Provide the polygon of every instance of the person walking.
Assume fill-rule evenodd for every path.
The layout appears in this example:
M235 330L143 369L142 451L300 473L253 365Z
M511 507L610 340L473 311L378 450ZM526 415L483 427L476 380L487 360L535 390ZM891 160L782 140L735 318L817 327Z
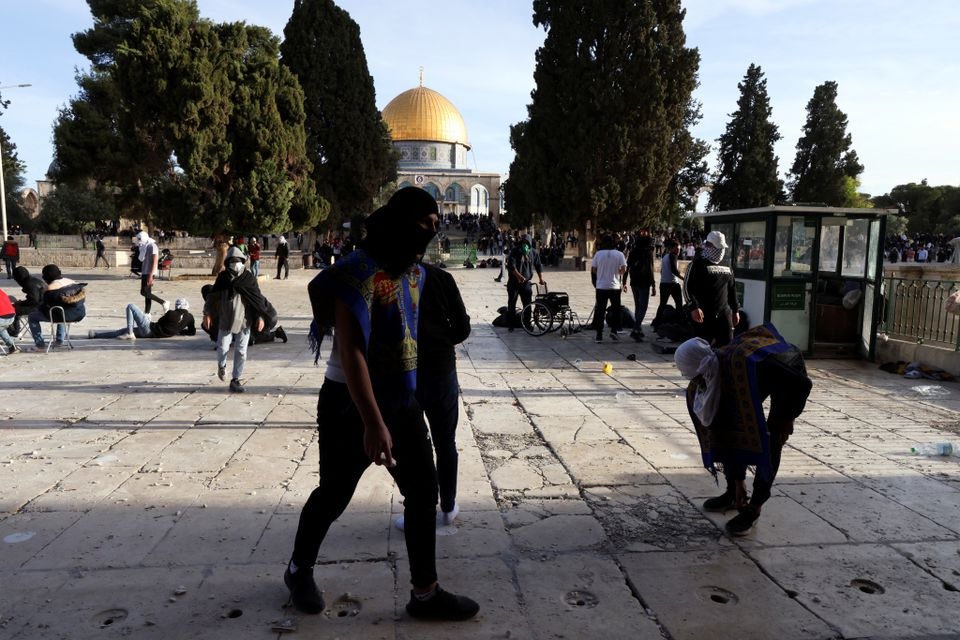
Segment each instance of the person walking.
M627 259L627 269L624 275L624 291L630 283L634 301L635 325L630 335L638 342L643 340L642 323L647 311L650 297L656 296L656 285L654 273L654 245L653 240L645 230L637 235L634 245Z
M605 323L607 303L610 303L610 324L611 328L610 337L614 341L619 340L619 335L622 325L621 294L621 280L626 271L627 264L624 254L615 248L613 238L607 235L602 238L599 250L595 253L591 267L591 274L595 289L596 302L593 314L593 328L596 333L595 342L600 343L603 339L603 331Z
M439 586L435 560L437 482L431 446L422 410L416 401L418 316L425 271L415 263L437 231L438 211L436 200L425 190L406 186L364 221L368 233L361 248L320 272L307 287L314 316L310 342L318 361L321 341L328 328L335 327L332 347L318 401L317 420L319 432L319 484L309 497L300 515L293 551L283 578L295 607L306 614L319 614L326 606L313 575L313 567L330 526L345 510L364 471L373 463L387 468L404 498L404 533L413 589L405 609L411 617L435 620L465 620L475 616L480 606L471 599L449 593Z
M276 260L276 266L277 270L275 279L280 279L281 269L283 270L283 279L287 279L289 270L288 264L289 252L289 248L286 239L282 234L278 238L278 245L275 252Z
M457 375L455 346L466 340L471 331L470 319L453 276L443 269L420 263L426 274L420 303L417 342L417 388L416 397L427 418L435 451L440 503L438 525L448 526L453 524L460 512L456 500L458 469L458 456L456 440L459 412L459 383ZM394 521L398 529L403 529L403 515Z
M135 238L138 248L138 258L141 264L140 270L141 284L140 294L145 298L144 312L150 315L152 302L158 302L162 307L165 314L169 309L169 304L163 299L155 295L152 291L156 275L158 271L159 252L156 242L144 231L140 231Z
M703 338L716 347L724 346L732 340L734 329L739 322L739 307L736 294L734 275L730 267L721 264L727 245L724 235L715 229L708 234L699 256L695 257L688 270L685 282L686 296L688 300L694 335Z
M109 269L110 265L105 256L105 245L101 235L97 235L94 242L95 244L96 254L94 268L96 268L101 260L103 261L106 268Z
M256 278L245 268L246 258L242 250L232 245L228 250L224 262L225 268L218 276L205 302L201 326L205 330L211 329L215 313L219 328L217 343L218 378L224 382L226 378L226 365L230 347L234 346L234 357L229 390L234 393L245 392L241 380L243 374L251 331L263 332L270 314L267 302L261 292Z
M720 512L738 509L738 514L724 525L731 536L747 535L758 520L762 507L771 495L771 489L780 465L783 446L794 430L794 421L803 411L812 387L800 350L786 341L770 323L747 330L725 347L715 350L702 338L693 338L680 345L675 352L675 362L681 374L691 380L686 393L687 406L700 443L703 464L716 478L721 469L726 481L726 489L722 495L707 500L702 504L705 511ZM756 468L752 494L748 499L745 485L747 466ZM769 412L764 416L764 403L769 397Z

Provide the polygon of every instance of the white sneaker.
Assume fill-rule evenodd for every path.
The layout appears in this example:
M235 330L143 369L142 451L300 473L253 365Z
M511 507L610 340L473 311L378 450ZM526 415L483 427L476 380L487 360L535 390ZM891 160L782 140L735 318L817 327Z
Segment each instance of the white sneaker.
M450 512L445 512L441 511L438 515L439 521L440 526L449 526L453 525L455 520L460 513L459 506L455 504L453 508Z
M166 301L161 304L164 314L168 312L170 308L169 302L166 302Z
M118 336L117 339L122 340L135 340L136 338L135 334L131 333L125 333Z

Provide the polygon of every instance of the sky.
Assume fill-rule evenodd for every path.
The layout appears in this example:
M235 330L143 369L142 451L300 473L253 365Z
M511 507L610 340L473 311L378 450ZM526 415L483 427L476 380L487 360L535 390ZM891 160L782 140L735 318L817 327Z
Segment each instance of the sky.
M693 133L716 146L740 95L737 87L751 62L760 65L766 76L774 120L784 138L776 147L781 177L789 170L814 88L829 79L838 83L838 107L848 115L848 131L864 168L860 190L873 195L888 193L895 185L927 179L932 185L960 185L960 36L960 2L949 0L684 0L687 45L699 49L701 60L696 98L702 103L703 118ZM513 155L509 142L509 125L525 119L532 89L535 54L546 34L531 23L531 3L526 0L341 0L337 3L358 22L379 109L402 92L417 86L422 66L425 86L440 92L458 108L466 123L472 149L470 166L480 171L507 174ZM0 44L0 87L30 82L31 87L1 90L10 105L0 119L26 167L27 186L43 178L53 158L52 127L59 111L77 91L75 73L86 68L86 60L74 51L70 35L93 25L85 0L0 0L4 28ZM281 37L294 0L197 0L201 15L217 21L240 21L265 26ZM710 169L717 168L711 153Z

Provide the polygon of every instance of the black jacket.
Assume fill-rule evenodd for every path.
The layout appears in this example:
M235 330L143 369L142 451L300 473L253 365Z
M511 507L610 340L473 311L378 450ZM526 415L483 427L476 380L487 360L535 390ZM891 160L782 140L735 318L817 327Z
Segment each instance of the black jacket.
M692 262L686 276L685 289L691 309L702 309L706 317L710 318L715 317L729 307L733 312L738 310L734 275L729 267L712 263L704 258L698 256Z
M464 341L469 335L471 330L470 321L454 278L446 271L430 265L422 265L426 272L420 301L418 327L417 363L418 373L437 374L446 374L455 370L455 345Z
M196 334L195 320L192 314L185 310L179 309L169 310L155 322L151 323L151 337L156 338L163 338L183 335L186 336L192 336Z

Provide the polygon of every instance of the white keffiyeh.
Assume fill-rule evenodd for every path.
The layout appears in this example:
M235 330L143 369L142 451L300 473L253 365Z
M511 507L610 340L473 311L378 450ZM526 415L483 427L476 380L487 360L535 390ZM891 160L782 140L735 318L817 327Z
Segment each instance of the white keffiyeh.
M694 413L704 426L711 425L716 415L719 405L721 383L719 377L719 359L708 343L703 338L693 338L680 345L675 352L675 362L681 374L688 379L692 379L698 376L702 376L704 383L697 391L694 398L693 407Z

